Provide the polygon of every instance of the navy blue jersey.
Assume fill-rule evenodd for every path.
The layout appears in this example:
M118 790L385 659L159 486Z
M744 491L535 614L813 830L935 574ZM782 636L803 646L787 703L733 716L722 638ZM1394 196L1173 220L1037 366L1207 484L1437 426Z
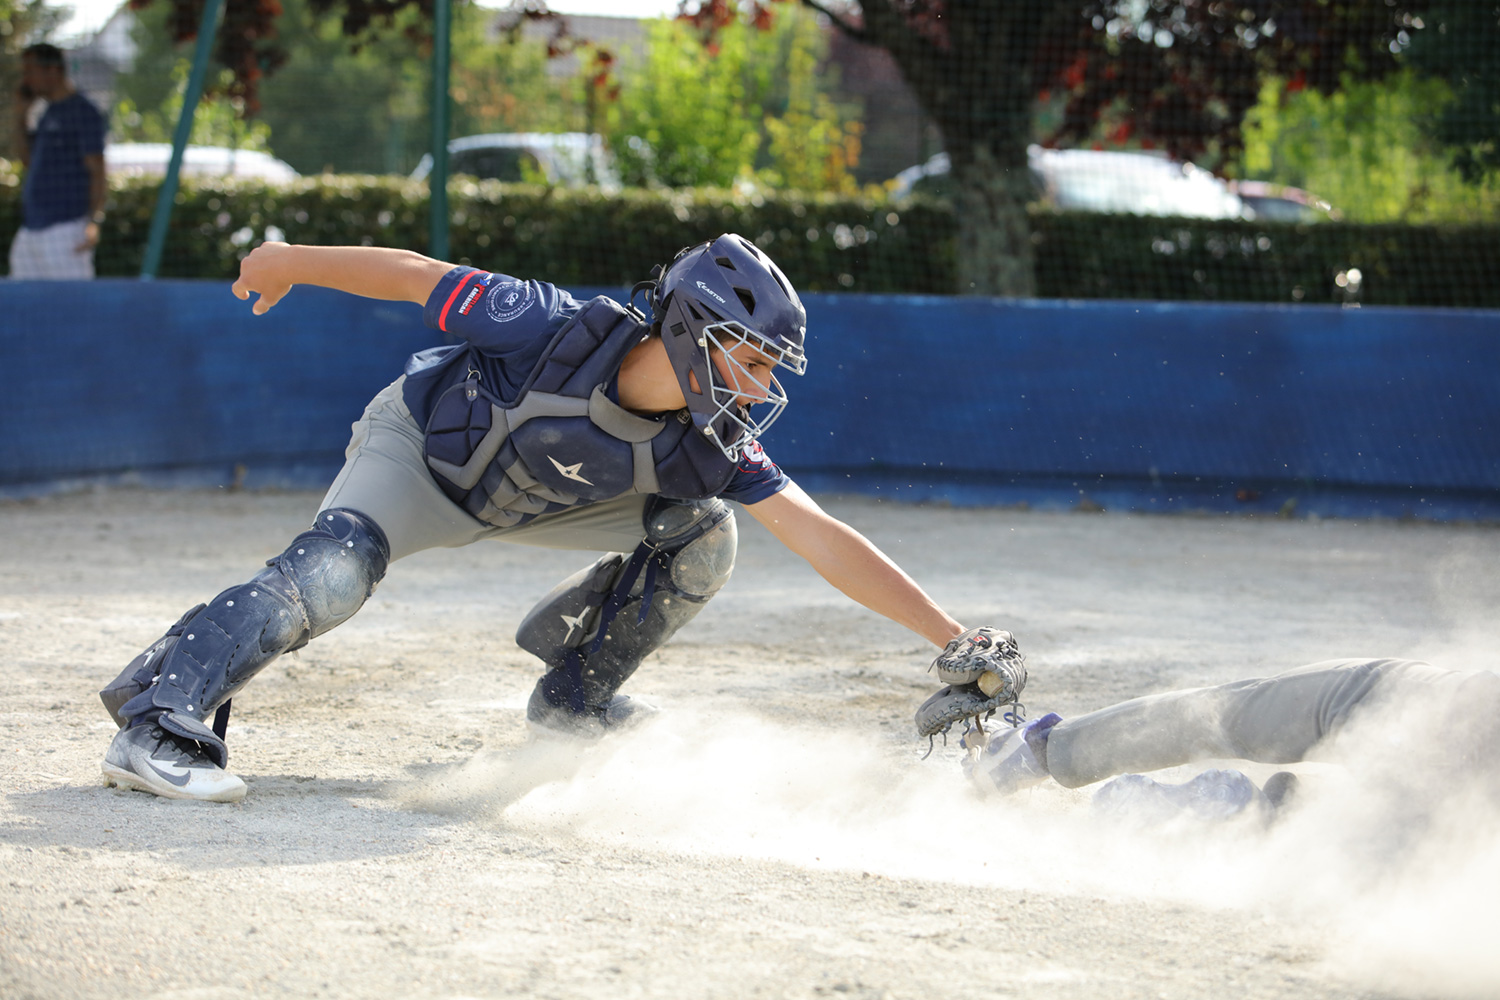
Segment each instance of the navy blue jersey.
M425 325L460 338L464 344L429 349L412 356L408 362L404 398L419 426L426 427L434 401L443 391L465 379L471 366L478 370L482 384L503 403L513 403L554 335L577 314L584 304L552 284L458 266L442 278L429 297L422 311ZM752 442L744 451L732 478L719 496L745 504L754 504L784 489L791 481L767 456L758 443ZM617 371L607 388L612 398L618 402Z

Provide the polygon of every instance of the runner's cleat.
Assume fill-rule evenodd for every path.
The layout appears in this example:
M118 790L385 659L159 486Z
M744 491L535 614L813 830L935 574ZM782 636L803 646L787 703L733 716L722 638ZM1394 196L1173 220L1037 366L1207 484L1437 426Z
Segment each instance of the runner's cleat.
M1264 782L1262 791L1272 808L1279 813L1293 804L1300 793L1300 779L1292 772L1282 771L1274 774Z
M1097 813L1146 825L1161 825L1181 816L1200 821L1219 822L1248 814L1263 818L1270 813L1270 803L1249 777L1237 770L1210 769L1181 784L1162 783L1141 774L1122 775L1108 782L1093 795L1092 806Z
M117 733L106 754L102 767L107 784L148 792L168 798L223 802L237 802L245 796L246 786L243 780L219 767L204 753L196 742L175 736L152 722L123 728Z
M965 734L960 743L969 751L962 763L965 775L985 786L991 786L1002 794L1009 794L1045 782L1050 776L1045 764L1045 746L1047 735L1061 719L1056 713L1050 713L1016 728L992 728L989 732L976 728Z

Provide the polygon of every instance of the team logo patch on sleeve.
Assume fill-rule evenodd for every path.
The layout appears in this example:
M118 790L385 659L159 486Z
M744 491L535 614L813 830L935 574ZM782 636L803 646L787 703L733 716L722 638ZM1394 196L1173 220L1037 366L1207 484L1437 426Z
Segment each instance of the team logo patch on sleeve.
M536 299L535 295L530 284L520 281L509 281L494 285L486 297L486 308L489 316L494 322L501 323L511 321L527 310Z
M769 464L769 459L759 441L751 439L742 450L740 465L742 469L761 468Z

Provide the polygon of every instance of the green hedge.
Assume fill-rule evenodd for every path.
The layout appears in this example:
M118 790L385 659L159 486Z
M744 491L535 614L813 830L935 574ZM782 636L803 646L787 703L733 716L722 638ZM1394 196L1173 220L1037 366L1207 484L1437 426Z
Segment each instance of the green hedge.
M597 192L457 180L450 185L450 257L487 268L572 285L628 286L684 246L728 230L755 238L803 290L947 294L956 286L952 207L939 200L892 201L875 196L746 196L723 190ZM1039 295L1054 298L1341 302L1352 297L1335 279L1355 267L1363 274L1356 300L1369 304L1500 307L1500 225L1458 227L1230 222L1037 211L1033 217ZM234 278L240 258L270 230L295 243L379 245L427 250L426 186L390 177L319 176L279 186L249 181L186 182L179 192L161 269L162 277ZM135 179L116 183L96 265L101 275L137 275L159 186L155 180ZM18 223L19 188L14 170L0 160L0 234L11 233Z

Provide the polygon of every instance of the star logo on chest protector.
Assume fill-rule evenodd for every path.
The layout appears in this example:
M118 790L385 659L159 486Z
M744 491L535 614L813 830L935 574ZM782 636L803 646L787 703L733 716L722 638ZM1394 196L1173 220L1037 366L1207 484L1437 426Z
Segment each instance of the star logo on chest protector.
M580 473L582 462L566 466L556 460L553 456L547 455L549 460L563 477L572 480L588 485L595 485L584 477Z

